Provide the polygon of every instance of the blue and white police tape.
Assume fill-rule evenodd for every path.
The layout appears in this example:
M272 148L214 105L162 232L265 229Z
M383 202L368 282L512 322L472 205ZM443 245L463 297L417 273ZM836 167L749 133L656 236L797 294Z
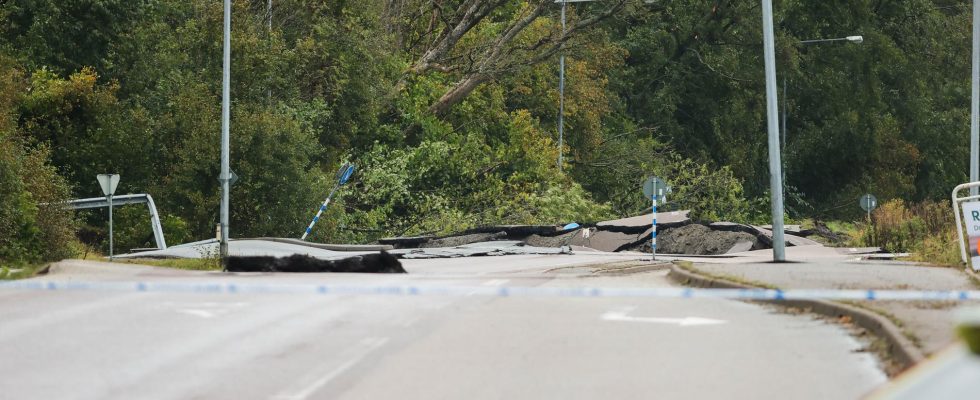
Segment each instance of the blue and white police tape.
M501 297L594 297L599 298L622 297L649 298L707 298L753 300L818 300L963 301L980 300L980 291L863 290L803 289L778 290L774 289L707 289L685 288L616 288L594 287L540 287L512 286L506 287L426 285L357 285L335 284L270 284L248 283L128 282L41 281L34 280L0 282L0 290L11 291L82 291L239 294L247 293L264 294L367 295L420 296L425 295L448 296L470 296L477 295Z

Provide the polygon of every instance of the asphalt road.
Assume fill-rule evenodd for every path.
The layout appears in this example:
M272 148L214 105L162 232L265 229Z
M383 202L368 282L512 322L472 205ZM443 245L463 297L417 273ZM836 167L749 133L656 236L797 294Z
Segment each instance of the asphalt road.
M804 316L786 314L762 306L726 300L448 296L138 293L83 291L0 291L0 398L279 399L540 399L544 398L685 399L743 398L748 399L855 399L882 384L886 379L871 356L840 327ZM409 275L307 274L241 274L201 273L104 264L62 265L44 280L97 281L392 284L399 283L471 286L553 286L668 287L663 271L612 277L591 276L577 265L622 259L615 256L558 256L512 256L405 261Z

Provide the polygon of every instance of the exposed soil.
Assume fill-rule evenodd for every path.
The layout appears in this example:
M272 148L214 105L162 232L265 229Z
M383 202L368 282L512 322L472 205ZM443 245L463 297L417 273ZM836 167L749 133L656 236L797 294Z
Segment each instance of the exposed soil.
M658 234L657 241L657 252L667 254L713 255L729 253L738 243L744 245L743 251L748 250L765 248L754 235L744 232L715 230L700 224L690 224L684 226L670 229ZM651 248L648 241L633 249L643 252L649 252Z
M449 247L454 247L474 243L498 240L504 240L508 236L506 232L500 231L502 232L488 233L479 233L456 236L452 236L438 239L433 239L418 246L420 248Z

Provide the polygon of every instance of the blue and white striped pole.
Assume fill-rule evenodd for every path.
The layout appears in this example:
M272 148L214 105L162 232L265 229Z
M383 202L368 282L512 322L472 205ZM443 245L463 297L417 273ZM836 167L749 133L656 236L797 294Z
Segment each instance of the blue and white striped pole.
M302 235L300 239L303 240L311 233L313 227L327 207L332 197L340 185L335 185L331 191L328 196L319 209L311 222Z
M655 193L651 196L652 200L652 214L653 218L652 223L651 250L651 262L655 261L657 241L657 193Z
M337 182L317 212L315 216L309 225L305 230L300 239L303 240L311 233L313 227L327 207L332 197L339 187L347 183L354 171L354 166L350 164L344 164L337 173Z

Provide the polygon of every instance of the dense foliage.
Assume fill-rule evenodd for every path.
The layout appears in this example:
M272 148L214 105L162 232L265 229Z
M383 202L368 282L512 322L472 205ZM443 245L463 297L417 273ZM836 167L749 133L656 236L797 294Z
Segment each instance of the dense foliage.
M588 221L643 213L649 206L637 187L646 175L659 175L675 187L665 207L690 209L701 219L765 220L768 210L765 96L759 2L730 0L610 1L569 4L567 33L560 31L559 6L550 0L419 0L349 1L273 0L234 0L232 48L232 169L242 178L232 189L232 236L298 236L329 189L337 165L352 161L359 169L314 231L313 240L366 241L389 235L451 232L483 224ZM212 237L218 214L222 4L215 0L7 0L0 9L0 260L33 261L62 257L76 224L71 215L50 204L69 197L100 196L94 175L109 171L123 175L118 193L150 193L156 199L171 242ZM776 1L778 74L785 85L787 202L791 217L846 217L859 213L855 199L862 193L911 201L941 198L968 174L970 8L947 0ZM152 244L143 210L127 210L118 213L119 249ZM564 165L557 166L558 54L566 54ZM834 42L804 45L800 40L844 37L863 34L864 43ZM81 224L98 233L105 214L82 213Z

